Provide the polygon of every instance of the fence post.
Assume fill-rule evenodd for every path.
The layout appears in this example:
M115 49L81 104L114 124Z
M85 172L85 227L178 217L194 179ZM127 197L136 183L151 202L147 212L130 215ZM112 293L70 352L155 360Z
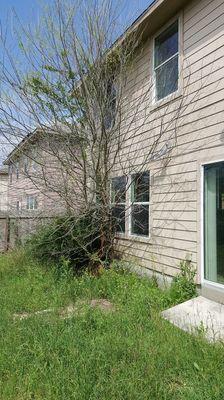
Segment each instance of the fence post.
M9 250L10 240L10 217L8 216L6 216L5 231L5 251Z

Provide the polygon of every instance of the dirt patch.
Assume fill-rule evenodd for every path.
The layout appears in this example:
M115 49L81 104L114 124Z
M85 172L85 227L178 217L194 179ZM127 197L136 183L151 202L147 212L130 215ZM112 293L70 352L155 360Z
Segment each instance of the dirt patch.
M51 313L55 310L52 307L51 309L47 309L34 312L30 313L25 312L23 313L17 313L13 314L13 318L14 320L18 319L21 320L26 319L32 316L41 315Z
M109 301L105 299L94 299L90 301L90 305L91 307L95 307L101 309L103 311L115 311L115 308L113 304Z
M115 306L109 301L105 299L93 299L89 301L82 300L78 301L74 304L71 304L66 307L61 308L59 309L55 309L51 308L34 312L28 313L27 312L21 313L17 313L13 314L13 319L16 320L21 320L40 315L40 316L48 314L56 311L58 314L59 318L65 319L70 318L74 315L78 313L83 312L84 307L89 306L92 308L97 308L107 313L107 312L111 312L115 311Z

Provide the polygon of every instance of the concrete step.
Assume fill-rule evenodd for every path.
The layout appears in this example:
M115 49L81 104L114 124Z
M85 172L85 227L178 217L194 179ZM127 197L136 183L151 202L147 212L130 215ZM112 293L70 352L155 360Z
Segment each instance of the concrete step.
M176 326L183 330L193 334L203 333L206 339L211 342L224 340L224 305L208 299L202 296L200 296L173 307L162 312L162 316Z

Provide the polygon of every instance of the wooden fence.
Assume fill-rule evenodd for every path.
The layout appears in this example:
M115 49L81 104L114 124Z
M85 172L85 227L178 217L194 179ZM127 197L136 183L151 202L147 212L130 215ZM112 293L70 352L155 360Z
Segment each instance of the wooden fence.
M42 225L52 218L44 217L32 218L29 216L21 216L17 217L8 215L4 213L0 213L0 252L4 252L11 248L13 248L16 244L20 243L24 243L25 239L36 230L38 226Z

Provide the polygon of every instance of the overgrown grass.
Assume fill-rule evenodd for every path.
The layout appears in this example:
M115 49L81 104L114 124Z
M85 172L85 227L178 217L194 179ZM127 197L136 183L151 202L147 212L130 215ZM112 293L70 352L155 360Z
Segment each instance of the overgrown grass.
M97 279L86 274L78 278L73 278L65 271L60 274L56 270L41 266L20 251L0 257L0 303L1 307L0 320L1 349L0 354L0 400L26 400L30 399L59 400L138 400L176 400L224 400L224 348L223 344L209 345L201 336L193 337L181 331L162 319L159 311L173 302L172 293L168 290L164 293L150 281L123 271L119 272L115 269L106 271ZM86 306L83 311L66 320L59 319L56 312L45 316L35 316L22 320L13 320L12 315L17 312L29 312L51 307L55 308L75 302L80 299L95 299L106 298L115 305L116 311L107 313Z

